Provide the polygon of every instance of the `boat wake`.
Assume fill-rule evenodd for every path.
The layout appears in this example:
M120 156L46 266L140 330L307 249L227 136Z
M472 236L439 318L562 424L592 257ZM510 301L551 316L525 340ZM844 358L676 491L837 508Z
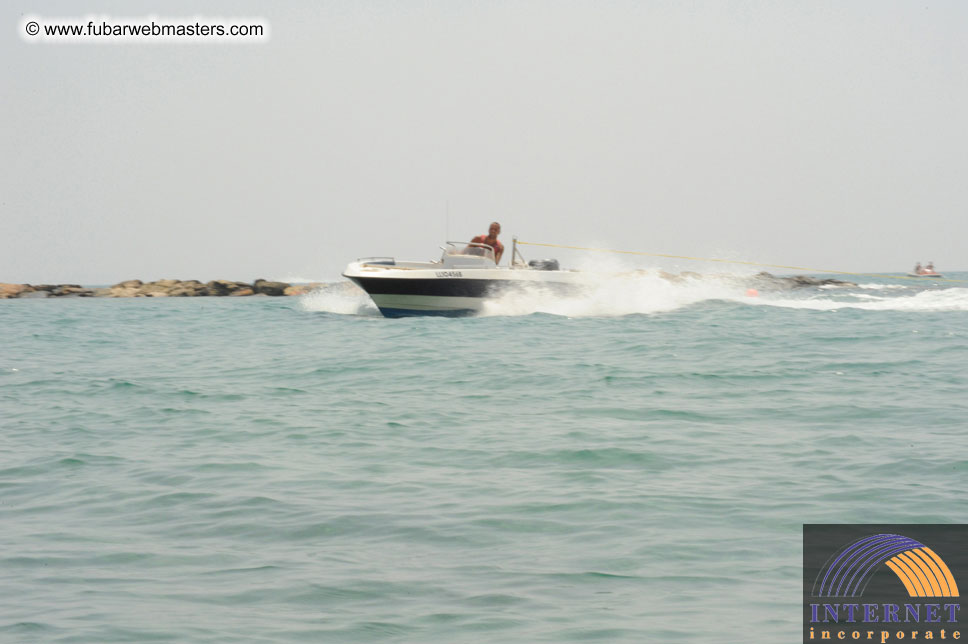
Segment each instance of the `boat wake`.
M666 313L711 301L730 302L740 305L823 311L854 309L873 311L932 312L968 311L968 288L923 289L916 287L892 284L860 284L855 287L823 287L789 291L751 291L751 277L747 275L704 275L694 274L672 275L655 270L597 274L590 279L588 286L579 293L565 295L537 285L528 285L486 301L478 317L519 316L545 314L566 317L616 317L629 315ZM306 311L369 317L383 317L365 292L350 282L328 283L299 299L301 308Z
M729 276L704 276L698 275L674 276L656 271L635 271L621 274L593 274L587 286L579 293L564 295L535 286L507 293L486 302L481 314L485 316L516 316L540 313L570 317L608 317L669 312L703 302L716 300L741 302L752 298L747 293L749 286L745 280Z
M330 313L342 315L352 315L374 317L383 317L373 302L365 292L350 282L336 282L323 285L307 294L300 296L299 305L305 311Z
M788 293L780 293L760 298L748 303L755 305L809 310L828 311L844 309L857 309L871 311L930 312L947 312L968 311L968 288L951 288L923 290L905 287L901 290L895 285L862 285L857 289L844 289L836 293L826 291L820 294L811 293L801 297Z

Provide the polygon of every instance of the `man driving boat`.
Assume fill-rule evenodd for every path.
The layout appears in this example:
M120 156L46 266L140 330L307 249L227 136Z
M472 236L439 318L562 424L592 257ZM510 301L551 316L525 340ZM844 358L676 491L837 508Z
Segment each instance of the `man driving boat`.
M494 249L495 263L499 264L504 250L503 244L497 240L501 230L501 225L497 222L491 222L487 235L479 235L474 237L470 243L485 244ZM467 252L474 254L483 254L482 249L478 248L470 247Z

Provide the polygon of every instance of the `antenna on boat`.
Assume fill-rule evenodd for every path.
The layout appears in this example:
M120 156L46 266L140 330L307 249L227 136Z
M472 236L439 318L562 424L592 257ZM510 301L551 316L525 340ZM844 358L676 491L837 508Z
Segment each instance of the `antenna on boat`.
M445 234L444 239L445 241L450 239L449 228L449 213L450 215L449 206L449 200L445 200Z

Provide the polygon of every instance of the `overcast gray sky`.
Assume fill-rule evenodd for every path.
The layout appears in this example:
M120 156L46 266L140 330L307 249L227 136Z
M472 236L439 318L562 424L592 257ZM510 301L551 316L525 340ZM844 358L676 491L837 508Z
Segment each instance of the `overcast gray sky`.
M336 279L347 262L366 254L428 260L445 237L468 239L498 219L507 243L514 234L524 240L858 271L907 271L916 260L933 260L941 270L968 269L968 1L820 1L464 2L457 0L327 2L12 2L3 4L1 57L0 282L105 284L127 279ZM260 16L272 29L265 44L30 44L20 34L23 15L75 18L91 14L117 17ZM641 265L689 269L688 263L642 258Z

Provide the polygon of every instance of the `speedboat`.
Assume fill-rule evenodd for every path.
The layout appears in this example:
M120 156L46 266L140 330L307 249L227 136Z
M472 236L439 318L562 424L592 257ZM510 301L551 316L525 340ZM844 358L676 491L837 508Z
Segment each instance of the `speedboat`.
M399 261L391 257L375 257L361 258L349 264L342 274L367 293L385 317L432 316L465 317L480 313L487 301L513 291L526 292L530 289L560 293L574 293L582 288L583 278L581 272L561 270L557 260L552 259L525 261L519 254L515 240L512 246L510 266L498 266L493 248L481 243L445 242L440 261Z
M919 264L915 267L914 271L908 274L909 277L929 278L942 278L943 275L934 271L933 263L923 267Z

